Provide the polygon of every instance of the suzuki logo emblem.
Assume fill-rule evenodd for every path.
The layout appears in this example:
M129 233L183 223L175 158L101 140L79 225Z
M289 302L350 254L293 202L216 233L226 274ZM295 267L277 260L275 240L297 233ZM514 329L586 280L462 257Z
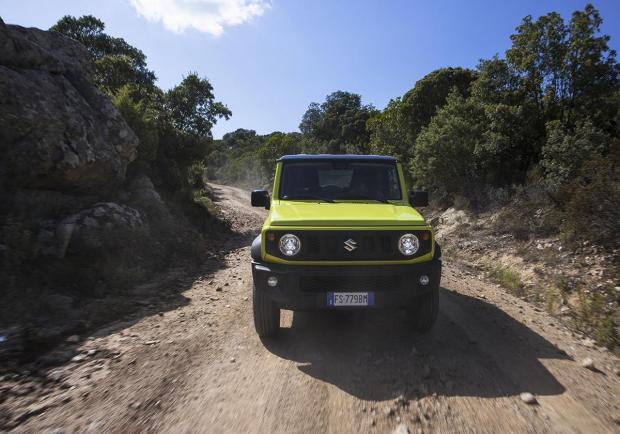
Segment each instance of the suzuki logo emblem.
M344 242L344 247L347 251L351 252L356 249L357 249L357 242L354 240L350 238Z

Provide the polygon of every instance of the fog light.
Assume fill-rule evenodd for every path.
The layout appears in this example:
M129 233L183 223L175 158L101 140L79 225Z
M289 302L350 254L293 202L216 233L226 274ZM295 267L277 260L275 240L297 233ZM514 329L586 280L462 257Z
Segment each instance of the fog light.
M419 283L424 286L428 285L430 280L428 276L426 275L421 275L419 278Z
M278 281L277 277L273 276L271 276L267 279L267 283L270 287L274 287L277 286L278 282Z

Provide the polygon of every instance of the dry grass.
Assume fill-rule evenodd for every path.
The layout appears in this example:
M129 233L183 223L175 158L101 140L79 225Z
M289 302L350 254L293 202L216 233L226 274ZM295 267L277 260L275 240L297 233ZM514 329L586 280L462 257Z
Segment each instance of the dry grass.
M525 286L519 273L506 266L491 265L487 272L489 277L498 282L503 287L507 289L511 293L518 296L522 296L525 295Z

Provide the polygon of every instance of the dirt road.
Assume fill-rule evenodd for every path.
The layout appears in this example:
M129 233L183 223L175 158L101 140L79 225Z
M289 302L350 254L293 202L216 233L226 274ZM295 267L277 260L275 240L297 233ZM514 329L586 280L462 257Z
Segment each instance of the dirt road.
M173 284L182 286L181 298L172 301L146 300L144 311L138 316L104 329L76 344L84 356L49 374L55 385L19 407L4 408L21 423L13 428L18 432L169 432L173 433L222 432L240 433L347 432L498 432L620 432L620 380L617 359L570 332L558 320L466 272L445 263L439 322L431 334L423 336L411 332L403 314L395 312L367 312L343 315L284 312L283 332L277 339L260 342L252 325L249 244L265 218L265 212L249 207L249 194L239 189L215 185L219 207L236 231L197 276L181 276ZM519 397L524 391L533 394L538 403L527 404ZM592 358L596 369L581 367L583 358Z

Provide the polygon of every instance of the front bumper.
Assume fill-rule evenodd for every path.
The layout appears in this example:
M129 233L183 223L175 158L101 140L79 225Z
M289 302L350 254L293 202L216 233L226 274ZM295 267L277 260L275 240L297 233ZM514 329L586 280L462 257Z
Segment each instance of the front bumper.
M296 266L268 263L256 260L252 261L252 274L256 290L261 291L277 303L282 309L299 310L333 309L327 305L327 292L374 292L374 305L369 308L389 308L408 307L414 305L418 296L439 287L442 263L439 258L424 263L401 265L392 265L354 266L350 265L336 266ZM267 279L272 276L278 278L278 284L274 287L267 285ZM429 283L423 286L418 282L421 275L429 276Z

